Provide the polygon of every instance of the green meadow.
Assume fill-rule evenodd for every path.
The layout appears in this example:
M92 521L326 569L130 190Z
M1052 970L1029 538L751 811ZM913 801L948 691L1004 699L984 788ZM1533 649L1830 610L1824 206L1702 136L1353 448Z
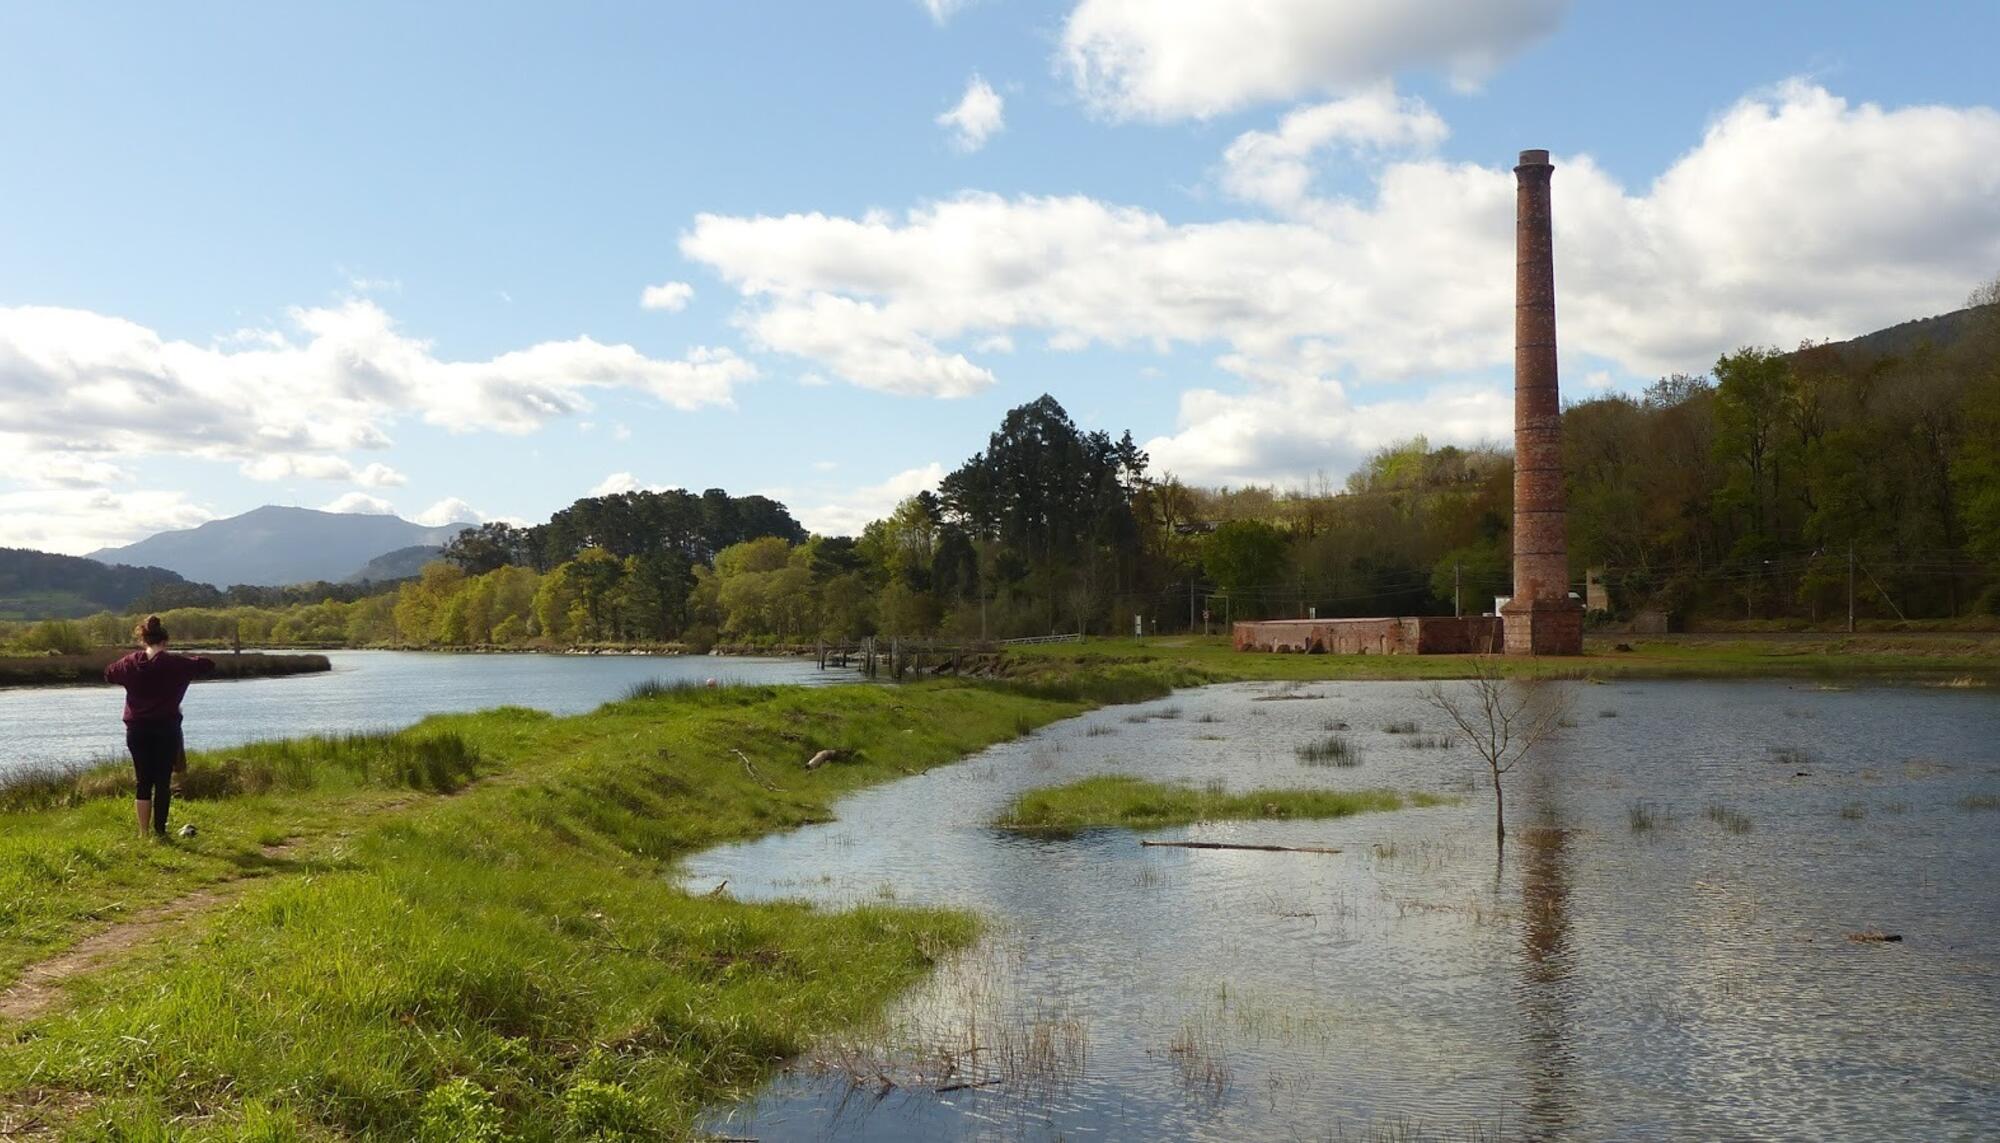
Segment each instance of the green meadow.
M16 786L0 809L0 983L16 1015L0 1019L0 1128L104 1139L647 1139L686 1135L703 1105L747 1091L817 1037L868 1017L977 932L973 916L885 904L837 912L684 893L671 876L675 858L706 846L826 819L840 794L941 764L1108 700L1164 693L1148 679L1101 683L673 690L641 695L568 719L515 708L431 719L402 733L257 745L195 757L175 820L196 823L198 836L162 845L134 838L129 795L114 770ZM144 936L36 996L32 983L53 957L130 931ZM842 760L807 771L803 763L820 749L840 750Z

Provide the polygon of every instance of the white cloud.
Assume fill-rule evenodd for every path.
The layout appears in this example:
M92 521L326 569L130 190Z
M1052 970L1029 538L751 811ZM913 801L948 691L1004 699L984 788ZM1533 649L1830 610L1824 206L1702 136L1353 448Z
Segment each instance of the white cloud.
M692 298L694 291L691 284L678 281L670 281L658 285L648 286L642 291L641 304L643 309L671 312L682 311Z
M794 507L795 517L808 531L816 534L858 536L867 524L886 515L901 501L921 491L934 490L947 473L942 464L934 462L927 465L902 471L879 484L857 488L832 499L801 508Z
M587 492L585 496L594 497L639 491L645 487L631 472L618 472L610 474Z
M190 501L183 492L155 490L112 491L104 488L58 488L0 491L0 545L69 554L81 554L107 547L118 547L161 531L190 528L215 518L215 512Z
M951 16L968 4L971 0L918 0L919 4L929 13L934 22L941 26L947 22Z
M386 487L403 485L408 480L402 473L384 463L374 462L358 467L344 457L306 453L271 453L244 461L239 468L243 475L258 481L275 481L293 479L352 482L367 487Z
M42 489L89 489L133 480L133 474L127 469L101 456L60 452L42 452L30 456L35 442L15 434L0 431L0 456L19 457L22 462L11 465L4 476L26 486Z
M1224 155L1223 185L1233 196L1296 214L1310 202L1314 155L1339 145L1355 155L1397 151L1427 151L1441 144L1450 132L1443 119L1419 98L1398 98L1391 87L1385 83L1363 93L1343 99L1296 109L1285 115L1276 132L1250 131L1233 140Z
M393 515L395 511L393 505L388 501L357 491L351 491L322 506L321 510L334 513L380 515Z
M0 420L28 454L171 454L237 461L272 479L312 466L332 479L389 480L386 467L348 471L326 455L387 446L394 422L410 416L457 431L528 432L551 419L587 408L591 389L622 388L648 392L680 410L730 403L732 387L756 376L754 367L727 349L696 348L677 361L649 358L628 345L606 345L588 338L542 343L482 361L442 361L426 342L403 335L389 315L371 300L353 300L338 306L291 310L295 334L266 330L235 334L208 346L170 339L130 321L81 310L38 306L0 307Z
M457 523L479 523L488 520L487 516L462 499L455 497L448 497L438 501L413 517L414 522L429 527L437 527Z
M745 298L739 320L761 347L798 356L859 386L916 395L957 396L996 381L979 343L1024 336L1057 347L1195 348L1225 356L1246 380L1241 434L1280 427L1273 376L1346 387L1410 381L1428 386L1502 374L1511 360L1514 177L1508 165L1482 166L1419 156L1382 163L1363 197L1318 197L1305 182L1258 183L1262 199L1287 204L1285 216L1177 224L1152 211L1085 198L965 194L894 215L749 217L699 216L681 251L713 268ZM1649 185L1628 189L1586 157L1556 156L1555 192L1557 271L1565 359L1638 376L1703 367L1735 346L1848 336L1956 307L1971 284L1990 277L2000 253L2000 114L1989 108L1852 105L1814 85L1797 82L1747 97L1718 116L1686 153ZM1378 115L1306 113L1239 153L1309 156L1313 148L1384 139L1421 145L1443 136L1428 109L1385 95L1372 95ZM1193 433L1226 396L1202 392L1176 440L1207 443L1217 472L1240 467L1222 430ZM1424 405L1378 407L1408 417L1400 433L1428 431ZM1301 388L1300 398L1331 409L1327 392Z
M1461 86L1477 83L1501 62L1555 29L1569 0L1486 0L1472 5L1456 0L1298 0L1081 0L1064 22L1059 59L1081 96L1101 113L1114 117L1162 120L1210 117L1265 101L1288 100L1314 93L1348 91L1387 79L1410 68L1440 69Z
M954 107L935 118L935 123L952 131L952 143L958 150L968 153L980 150L992 136L1004 129L1004 98L975 72L968 82L961 99Z
M357 296L366 296L379 293L399 294L402 290L402 283L400 279L387 277L371 277L350 272L342 271L345 275L349 292Z
M400 472L384 464L377 462L372 462L354 473L353 478L359 484L369 487L384 487L399 486L407 483L407 478Z
M625 423L615 423L612 429L612 435L614 439L620 442L628 440L633 436L632 431Z
M1503 384L1442 384L1408 397L1355 404L1339 381L1304 373L1292 376L1269 374L1253 377L1243 394L1200 388L1181 394L1176 432L1145 442L1154 472L1172 472L1190 481L1213 484L1284 483L1314 472L1349 472L1378 448L1422 432L1433 445L1511 443L1512 391Z

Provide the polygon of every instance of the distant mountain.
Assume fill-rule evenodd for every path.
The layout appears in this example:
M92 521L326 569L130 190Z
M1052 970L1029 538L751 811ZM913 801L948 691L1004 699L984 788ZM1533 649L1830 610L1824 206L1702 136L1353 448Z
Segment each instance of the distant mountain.
M418 576L425 565L440 558L444 548L439 545L416 545L395 550L373 558L366 565L342 581L352 583L384 583Z
M110 562L157 565L195 581L226 587L236 584L279 585L317 581L341 581L381 554L409 547L443 545L468 523L429 528L389 515L334 513L295 507L265 506L228 519L211 521L192 529L164 532L127 546L90 553L90 558Z
M0 619L75 618L106 610L121 610L157 586L187 583L182 577L165 568L153 567L110 566L92 559L22 549L0 548Z

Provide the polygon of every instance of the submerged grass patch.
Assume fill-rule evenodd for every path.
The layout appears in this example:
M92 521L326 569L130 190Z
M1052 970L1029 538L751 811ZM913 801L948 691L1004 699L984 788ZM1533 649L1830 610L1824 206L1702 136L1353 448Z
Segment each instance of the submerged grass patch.
M201 835L166 847L136 840L123 798L7 815L0 831L0 979L142 904L235 880L226 897L104 970L71 981L65 1006L19 1029L0 1029L0 1107L61 1093L68 1132L122 1137L477 1138L497 1130L525 1139L685 1136L703 1105L759 1082L775 1064L837 1028L864 1019L974 935L976 921L961 913L873 905L834 914L794 903L753 905L681 892L670 879L673 859L702 846L829 817L831 803L849 789L919 771L1083 709L1081 703L950 681L891 688L725 688L653 693L570 719L512 710L433 719L400 736L303 742L234 753L268 762L274 785L186 806ZM471 759L478 779L444 794L425 759ZM820 749L842 749L842 763L807 771L803 763ZM282 838L297 845L274 859L260 845Z
M1361 757L1348 738L1340 734L1333 734L1296 747L1294 753L1302 764L1310 766L1325 766L1347 768L1360 765Z
M997 827L1010 830L1063 832L1100 827L1148 828L1219 820L1316 819L1345 817L1357 813L1442 804L1449 799L1421 792L1407 795L1387 790L1331 791L1327 790L1263 789L1230 795L1214 784L1202 789L1120 775L1092 777L1061 786L1030 791L1014 801L994 822Z
M1724 804L1716 803L1704 807L1704 817L1715 822L1729 833L1744 834L1752 831L1753 823L1750 817Z
M1664 823L1666 815L1650 802L1639 800L1629 804L1627 810L1628 824L1632 832L1639 833L1649 832L1659 827Z

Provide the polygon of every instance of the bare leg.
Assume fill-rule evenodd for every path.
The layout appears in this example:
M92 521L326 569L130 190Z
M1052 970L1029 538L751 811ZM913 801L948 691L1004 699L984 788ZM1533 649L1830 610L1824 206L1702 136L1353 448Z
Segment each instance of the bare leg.
M151 801L147 799L140 799L135 802L139 833L142 839L149 835L151 827Z

